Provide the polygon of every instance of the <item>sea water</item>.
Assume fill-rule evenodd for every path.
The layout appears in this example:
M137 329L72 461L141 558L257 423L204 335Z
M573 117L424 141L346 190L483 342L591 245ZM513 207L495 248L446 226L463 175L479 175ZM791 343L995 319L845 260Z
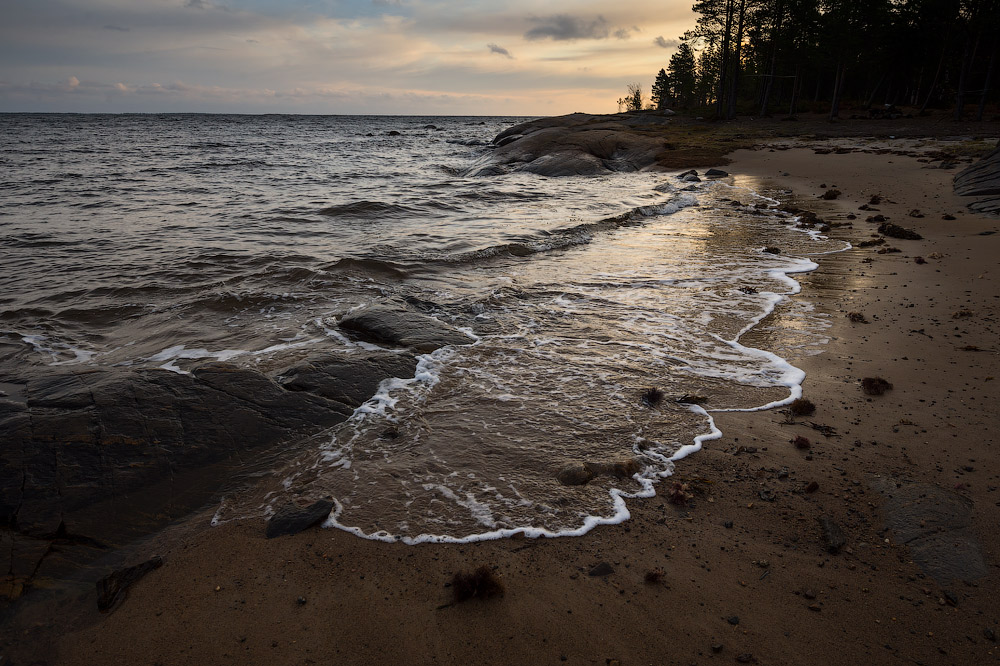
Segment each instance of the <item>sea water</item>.
M774 194L741 177L691 183L665 172L553 178L522 173L469 177L491 155L490 139L519 118L167 115L0 115L0 251L0 375L26 377L60 368L134 367L184 373L210 359L275 372L313 354L405 353L355 339L337 327L337 318L367 304L402 303L466 333L470 342L421 355L415 376L390 378L344 423L305 442L287 442L284 460L252 488L223 498L215 522L270 514L285 501L330 497L336 505L328 524L366 537L409 542L471 540L512 535L571 535L628 518L628 499L651 496L679 459L716 435L712 411L774 407L798 397L803 374L784 358L823 343L824 319L790 297L799 290L794 274L815 269L815 257L844 248L777 209ZM756 349L740 341L775 308L782 308L796 335L759 335ZM564 486L556 478L562 467L581 463L619 469L580 486ZM659 402L641 399L654 386L664 396Z

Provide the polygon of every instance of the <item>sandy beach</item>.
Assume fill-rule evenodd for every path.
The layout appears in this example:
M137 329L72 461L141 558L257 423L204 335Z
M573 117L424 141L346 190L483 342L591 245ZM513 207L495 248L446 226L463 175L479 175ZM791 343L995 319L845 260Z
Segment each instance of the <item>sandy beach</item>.
M656 499L630 501L631 520L574 538L501 540L464 545L386 545L329 528L267 540L260 521L235 522L206 530L207 513L133 548L132 563L159 554L165 563L136 584L114 613L99 615L91 592L80 599L69 631L48 616L44 604L19 618L11 663L45 663L212 664L562 663L606 665L739 663L776 664L983 664L998 661L1000 516L997 332L1000 220L972 215L951 191L954 170L899 152L933 152L930 143L835 139L735 152L726 168L740 185L786 189L789 201L836 225L829 234L856 247L823 258L817 271L799 276L803 292L794 298L828 320L822 352L789 359L808 374L802 390L816 412L797 416L781 411L712 414L724 436L677 464L675 479L691 497L685 504L670 503L665 481ZM452 603L453 575L490 566L506 588L503 596ZM763 349L798 324L780 309L742 341ZM876 233L875 214L921 235L921 241L887 238L884 244L858 247ZM867 395L860 381L880 376L893 386L881 395ZM839 154L825 149L849 145L867 150ZM835 199L820 198L830 188L842 193Z

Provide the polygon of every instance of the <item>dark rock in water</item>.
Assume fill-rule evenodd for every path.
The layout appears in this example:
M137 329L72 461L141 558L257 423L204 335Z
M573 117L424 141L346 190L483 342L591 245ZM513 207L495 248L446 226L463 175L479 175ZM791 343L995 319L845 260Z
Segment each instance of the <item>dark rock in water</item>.
M400 136L401 132L394 130L387 132L387 136Z
M333 501L323 499L305 507L292 503L287 504L278 509L274 515L270 518L267 524L265 535L268 539L286 535L293 535L303 531L323 521L328 517L334 506Z
M954 580L973 581L989 573L978 542L971 527L973 507L972 501L958 494L930 484L914 483L895 488L895 483L886 493L889 497L883 509L886 527L891 530L895 541L907 545L913 560L928 574L943 586Z
M408 309L400 305L374 305L356 311L344 316L339 322L340 327L358 334L362 337L374 342L409 347L421 353L426 353L447 345L459 345L470 344L474 341L463 333L448 325L432 317Z
M557 479L564 485L574 486L579 485L584 485L594 478L595 474L586 463L573 463L562 468L557 474Z
M614 573L614 569L608 562L600 562L589 571L587 575L594 577L602 577Z
M382 379L393 376L412 377L417 362L411 354L369 354L340 358L316 356L286 371L282 386L259 371L223 363L203 364L187 375L156 369L115 368L53 373L18 382L23 388L0 401L0 522L4 556L0 564L9 574L10 592L16 597L33 576L46 575L42 561L68 567L70 549L83 558L106 543L137 537L203 504L228 472L229 461L243 460L248 452L303 438L341 422L374 393ZM50 558L52 541L60 543L60 555Z
M412 354L386 354L382 353L345 357L323 356L313 356L294 366L279 371L281 386L287 390L311 393L343 405L352 410L370 398L376 391L380 382L384 379L394 377L406 378L414 376L417 361Z
M97 583L98 598L97 603L100 612L110 612L126 598L128 588L150 572L161 567L163 562L161 557L157 556L141 564L118 570L101 579Z
M682 178L683 182L693 183L697 182L701 182L701 178L699 176L691 174L692 175L687 175Z
M712 168L705 171L705 176L709 178L717 178L726 177L730 175L728 172L718 169Z
M682 180L688 176L698 176L698 171L693 169L684 172L677 175L677 178Z
M62 522L69 533L87 534L74 524L73 512L95 502L115 498L115 511L128 507L128 493L180 472L216 462L250 449L268 445L344 421L352 409L319 396L286 391L260 372L217 362L197 367L191 375L155 370L109 369L47 375L26 382L24 403L0 402L0 429L7 437L0 455L0 519L21 533L42 538L53 534Z
M781 249L776 247L766 247L762 250L764 253L775 254L779 254L781 253Z
M891 223L883 223L878 228L878 232L886 236L899 239L916 240L921 240L922 236L913 231Z
M817 519L820 525L825 549L832 554L837 554L846 542L844 534L839 525L831 518L824 516Z

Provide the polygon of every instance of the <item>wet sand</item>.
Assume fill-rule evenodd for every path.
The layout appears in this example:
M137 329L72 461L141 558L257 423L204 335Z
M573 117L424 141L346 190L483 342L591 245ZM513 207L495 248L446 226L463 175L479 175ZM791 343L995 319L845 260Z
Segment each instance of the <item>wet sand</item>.
M151 540L134 553L134 561L161 554L165 564L138 583L120 607L106 617L88 610L45 651L37 642L31 650L56 663L242 664L521 663L623 664L991 663L999 658L994 632L1000 631L998 581L1000 505L997 334L1000 240L1000 221L969 215L951 191L952 170L930 169L914 158L890 154L823 154L801 149L736 152L726 170L793 190L798 201L829 221L842 222L854 212L853 228L835 228L830 234L858 243L875 232L865 216L879 214L924 236L923 240L887 240L900 253L878 254L879 245L823 257L818 270L801 278L803 299L830 316L829 341L822 354L790 359L807 372L803 395L816 404L815 414L791 418L778 411L713 414L725 437L677 464L676 477L693 497L684 506L670 503L664 483L657 498L630 502L633 518L621 526L600 527L580 538L504 540L466 545L393 545L364 541L338 530L314 530L266 541L261 522L236 523ZM507 590L502 597L451 604L451 577L485 564L495 570ZM913 559L917 545L946 562L965 562L960 578L935 579ZM22 654L55 623L50 617L22 618ZM820 520L827 517L841 527L845 545L835 554L827 551ZM924 514L909 531L883 529L886 518L905 516L907 505ZM859 380L876 375L894 384L883 396L867 396ZM743 342L768 347L766 323ZM877 212L857 211L875 193L886 198ZM843 192L835 201L820 200L821 184ZM920 505L920 496L937 498L939 511ZM807 450L790 443L798 435L811 441ZM980 548L984 569L975 571L975 547ZM589 575L603 561L613 572ZM647 582L647 572L663 571L659 582ZM868 323L851 322L849 312L861 313Z

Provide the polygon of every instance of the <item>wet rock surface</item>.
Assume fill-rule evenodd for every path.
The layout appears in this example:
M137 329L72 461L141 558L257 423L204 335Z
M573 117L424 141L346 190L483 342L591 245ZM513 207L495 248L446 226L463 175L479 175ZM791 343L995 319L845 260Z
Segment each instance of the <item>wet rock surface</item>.
M43 559L54 567L71 564L67 550L98 552L195 509L209 499L233 468L261 452L302 439L341 422L376 391L383 378L413 376L417 360L412 355L382 353L341 357L317 355L281 373L278 381L257 370L224 363L207 363L184 375L166 370L117 368L55 372L12 383L19 389L0 401L0 431L4 435L0 453L0 543L5 554L3 595L17 598L34 577L45 574Z
M279 508L273 516L268 521L265 533L266 538L273 538L285 535L293 535L303 531L323 521L328 517L334 506L334 501L323 499L306 506L289 503Z
M408 347L420 353L427 353L444 346L469 344L473 342L472 338L443 322L428 315L411 310L403 305L388 304L371 306L357 310L341 318L337 325L370 342Z

